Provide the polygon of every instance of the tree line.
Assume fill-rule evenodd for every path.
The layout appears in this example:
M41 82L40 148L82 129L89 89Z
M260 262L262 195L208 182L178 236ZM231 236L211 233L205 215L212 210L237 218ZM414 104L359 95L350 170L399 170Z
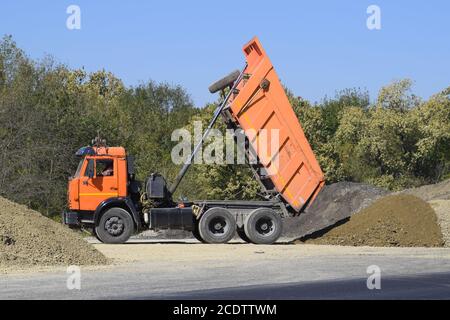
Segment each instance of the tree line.
M129 88L112 73L104 70L89 73L82 69L72 69L48 57L36 61L31 59L16 44L10 35L0 41L0 195L29 206L49 216L57 216L65 206L67 178L74 173L78 159L73 155L78 148L88 144L98 131L107 139L109 145L122 145L135 156L138 178L142 180L151 172L159 172L171 182L180 168L171 162L171 151L176 142L171 141L171 133L175 128L190 127L195 120L207 123L216 107L213 103L201 108L195 107L187 91L181 87L151 81ZM394 82L381 89L374 103L370 101L368 93L359 89L348 89L314 104L297 97L287 88L288 96L319 161L329 183L346 180L364 182L394 190L437 182L450 177L450 88L439 92L426 100L422 100L411 92L412 81L407 79ZM197 198L248 199L257 197L258 186L245 165L200 165L192 167L176 195Z

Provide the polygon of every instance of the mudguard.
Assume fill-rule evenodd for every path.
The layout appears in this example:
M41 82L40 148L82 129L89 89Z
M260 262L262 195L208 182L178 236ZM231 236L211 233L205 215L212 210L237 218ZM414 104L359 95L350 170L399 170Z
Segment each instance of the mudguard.
M129 197L113 197L105 200L100 203L96 209L94 213L94 222L97 226L102 212L112 207L119 207L124 209L128 211L131 215L136 226L137 231L142 230L143 226L140 216L135 206L132 201Z

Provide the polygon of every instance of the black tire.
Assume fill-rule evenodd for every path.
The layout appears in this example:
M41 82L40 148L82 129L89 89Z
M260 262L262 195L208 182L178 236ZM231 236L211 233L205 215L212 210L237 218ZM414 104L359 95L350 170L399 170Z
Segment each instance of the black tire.
M95 232L97 237L101 242L111 244L116 244L125 243L135 231L134 224L131 216L125 209L115 207L107 210L101 217L98 224L95 228Z
M214 93L218 91L222 90L228 87L231 87L238 78L240 74L240 70L235 70L235 71L231 73L225 77L217 81L211 85L210 85L209 89L210 93Z
M257 244L271 244L275 242L280 236L282 231L282 220L280 215L274 211L270 209L264 208L259 208L250 213L247 217L244 223L244 227L245 233L247 237L252 243Z
M200 242L202 243L206 243L205 242L202 238L199 232L198 226L199 224L200 223L196 220L194 223L194 229L192 231L193 236Z
M232 214L227 210L223 208L211 208L204 213L201 217L199 223L198 228L200 236L206 243L225 243L231 240L234 236L236 229L236 222Z
M249 239L245 233L245 231L243 227L239 228L236 229L237 233L242 240L248 243L251 243L250 239Z

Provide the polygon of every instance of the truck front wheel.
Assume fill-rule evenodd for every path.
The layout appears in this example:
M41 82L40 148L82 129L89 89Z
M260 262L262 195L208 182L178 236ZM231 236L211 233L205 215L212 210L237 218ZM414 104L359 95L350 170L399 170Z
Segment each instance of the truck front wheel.
M265 208L260 208L255 210L247 216L244 225L245 234L249 240L253 243L258 244L272 244L278 239L281 234L282 230L282 220L280 215L273 210Z
M223 208L216 207L208 210L201 216L198 227L198 230L201 237L206 243L225 243L231 240L235 234L236 228L236 223L235 219L231 213L227 210Z
M126 242L134 232L134 224L131 216L125 209L115 207L107 210L101 217L98 224L95 228L95 232L97 237L101 242L111 244L118 244Z

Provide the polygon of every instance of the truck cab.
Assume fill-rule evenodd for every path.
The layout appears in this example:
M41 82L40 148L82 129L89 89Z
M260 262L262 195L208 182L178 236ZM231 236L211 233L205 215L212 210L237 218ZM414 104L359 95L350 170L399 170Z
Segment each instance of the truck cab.
M134 178L134 174L132 166L132 158L127 156L126 151L123 147L91 146L80 148L76 153L80 160L75 174L69 178L68 187L68 195L67 209L63 213L63 222L71 227L86 226L94 228L99 225L102 213L112 208L122 209L126 211L127 215L132 212L131 218L133 226L133 232L142 225L141 219L137 213L138 209L132 195L140 194ZM121 225L125 222L119 216L110 221L111 230L118 230L125 228ZM99 237L99 231L95 230L96 237Z
M93 147L85 147L80 149L77 153L81 158L76 172L74 176L70 178L68 191L69 201L69 209L74 210L80 210L95 211L100 203L112 197L127 197L127 185L128 179L125 148L119 147L112 147L108 148L104 147L99 148Z

